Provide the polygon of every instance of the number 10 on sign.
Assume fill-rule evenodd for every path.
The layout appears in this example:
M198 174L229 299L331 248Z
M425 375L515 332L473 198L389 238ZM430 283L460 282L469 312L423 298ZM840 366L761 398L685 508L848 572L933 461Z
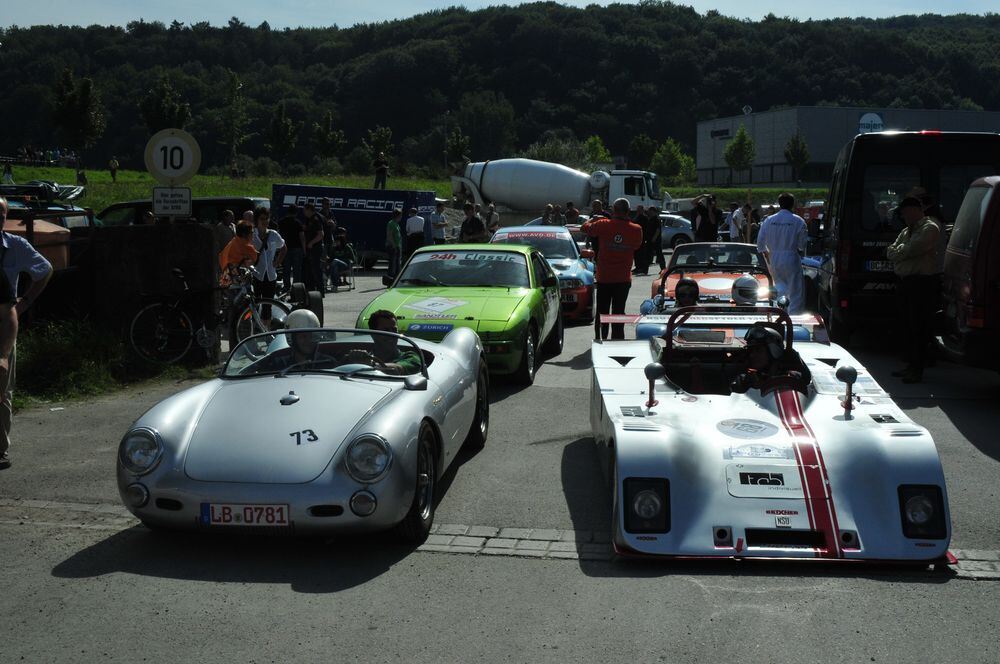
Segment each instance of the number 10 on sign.
M145 152L145 164L147 169L159 183L172 187L184 184L196 174L201 162L201 153L197 141L188 133L179 129L165 129L155 134L147 144Z

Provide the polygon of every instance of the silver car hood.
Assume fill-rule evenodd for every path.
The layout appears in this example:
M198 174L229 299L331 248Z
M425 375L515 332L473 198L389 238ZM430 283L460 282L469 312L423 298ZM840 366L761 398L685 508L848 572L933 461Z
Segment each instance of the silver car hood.
M185 473L192 479L202 481L264 483L306 483L320 475L358 422L392 391L390 384L312 375L292 375L279 379L271 377L225 381L206 405L189 441L184 465ZM287 406L279 402L292 391L299 400Z

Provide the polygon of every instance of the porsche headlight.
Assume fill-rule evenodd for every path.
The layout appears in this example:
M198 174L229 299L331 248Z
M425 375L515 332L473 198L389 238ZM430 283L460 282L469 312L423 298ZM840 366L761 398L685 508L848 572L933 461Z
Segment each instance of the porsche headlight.
M123 467L130 472L137 475L145 474L153 470L162 456L163 448L162 440L158 432L151 428L141 427L129 431L120 443L119 454L119 459Z
M392 455L391 449L386 441L382 438L373 434L362 434L351 443L347 450L345 457L345 467L352 478L359 482L366 483L373 483L382 478L390 466Z
M560 279L559 284L561 289L572 289L581 288L583 285L583 281L579 279L573 278L568 278L564 279Z
M948 532L943 491L938 485L900 485L898 489L901 524L904 536L913 539L944 539L948 537Z

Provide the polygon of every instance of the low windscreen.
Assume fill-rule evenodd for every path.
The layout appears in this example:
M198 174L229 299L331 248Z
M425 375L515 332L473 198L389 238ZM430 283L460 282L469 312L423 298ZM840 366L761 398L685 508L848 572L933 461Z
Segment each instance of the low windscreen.
M713 245L696 243L694 244L683 244L675 248L671 261L671 266L710 266L715 267L740 266L763 267L763 259L753 246L740 244L724 244Z

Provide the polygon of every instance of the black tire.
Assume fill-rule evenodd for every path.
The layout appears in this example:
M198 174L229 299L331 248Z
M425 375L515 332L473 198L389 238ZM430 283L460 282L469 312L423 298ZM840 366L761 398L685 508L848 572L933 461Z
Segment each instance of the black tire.
M180 360L188 353L194 338L194 329L191 320L184 311L164 303L152 303L140 309L133 318L129 327L129 342L136 355L143 360L155 364L171 364Z
M484 360L480 359L477 380L475 409L476 409L475 417L463 445L473 449L482 449L485 445L488 436L490 403L489 394L489 376L487 366Z
M395 533L400 541L410 544L420 544L426 540L434 519L436 480L436 438L432 428L427 422L422 422L418 436L416 485L413 502L406 516L395 528Z
M545 353L550 357L558 356L562 351L564 344L564 323L562 315L560 313L557 317L557 322L546 341L543 348Z
M254 321L249 302L232 318L230 334L231 343L233 347L247 337L264 332L268 332L272 330L259 329ZM283 327L284 318L290 313L290 308L286 303L268 298L262 298L257 301L258 308L262 305L270 305L272 309L272 328L279 329Z
M306 304L308 298L308 294L305 286L302 282L297 282L292 284L289 294L289 302L293 305L302 305Z
M671 241L671 248L675 248L682 244L691 242L691 240L686 236L682 234L677 234Z
M520 383L527 386L532 384L534 380L537 361L537 346L538 348L537 332L534 323L530 323L525 337L521 363L515 373L515 379Z
M324 323L323 294L318 291L309 291L307 295L307 300L306 307L316 315L321 327Z

